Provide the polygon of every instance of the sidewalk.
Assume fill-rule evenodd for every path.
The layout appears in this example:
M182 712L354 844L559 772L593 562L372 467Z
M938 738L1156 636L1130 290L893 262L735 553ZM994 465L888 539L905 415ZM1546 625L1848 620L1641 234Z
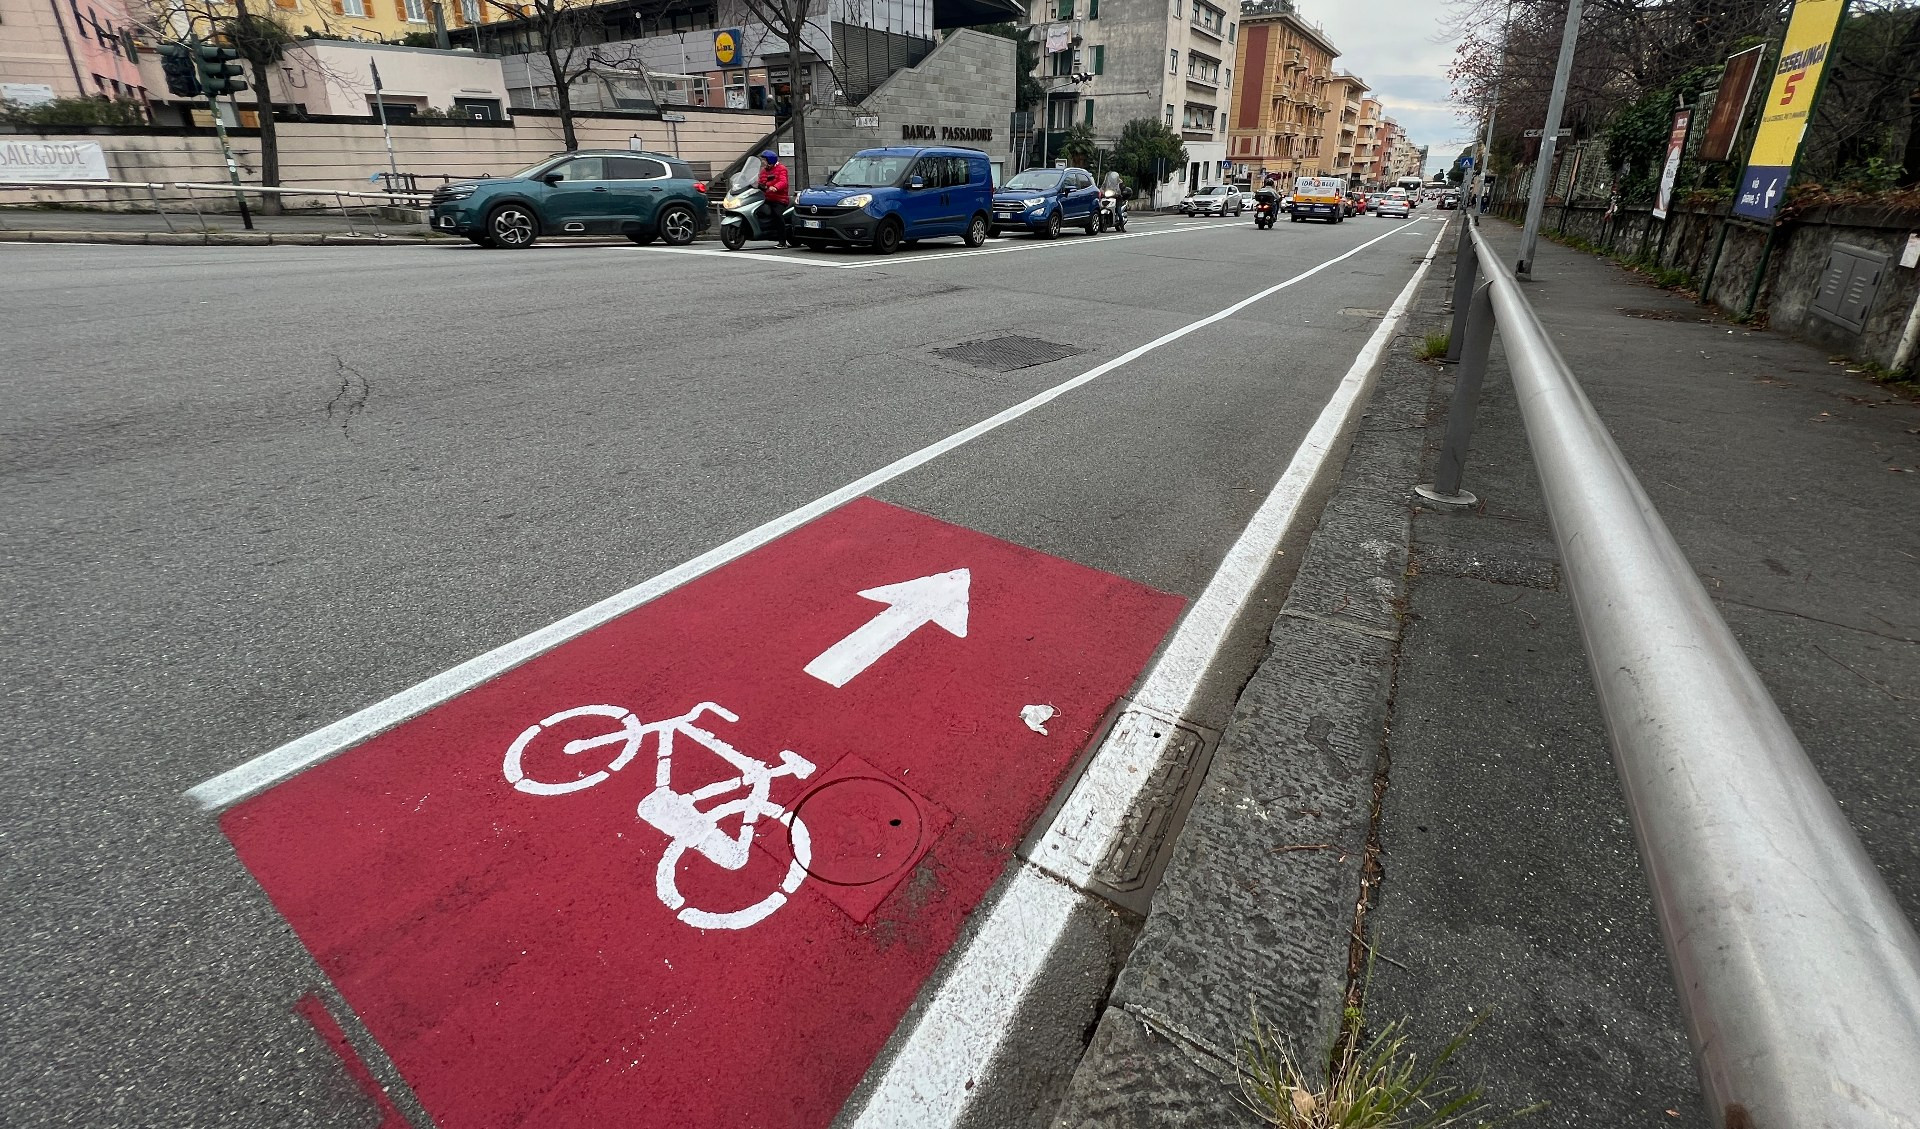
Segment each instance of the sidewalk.
M191 209L169 210L165 215L149 212L124 212L20 206L0 207L0 242L89 242L174 244L228 243L291 244L308 245L338 243L413 243L455 240L431 231L422 225L375 218L369 210L354 209L349 220L336 214L303 213L280 215L253 214L254 230L248 231L238 214L211 210L221 204L210 196L206 200L205 224Z
M1244 692L1148 917L1054 1124L1061 1128L1255 1125L1238 1103L1235 1069L1253 1010L1316 1064L1366 958L1348 938L1374 832L1379 882L1364 923L1376 957L1364 1009L1371 1028L1401 1017L1428 1054L1477 1013L1493 1012L1453 1065L1488 1093L1490 1114L1550 1101L1530 1124L1706 1126L1684 1028L1498 340L1464 482L1483 505L1459 515L1411 508L1409 486L1430 478L1453 376L1411 357L1419 337L1445 325L1451 257L1436 263L1382 372L1380 387L1270 640L1270 653ZM1906 909L1920 914L1920 600L1920 406L1848 374L1806 345L1727 323L1601 260L1542 241L1528 297ZM1497 247L1517 246L1517 228L1495 221L1484 228Z

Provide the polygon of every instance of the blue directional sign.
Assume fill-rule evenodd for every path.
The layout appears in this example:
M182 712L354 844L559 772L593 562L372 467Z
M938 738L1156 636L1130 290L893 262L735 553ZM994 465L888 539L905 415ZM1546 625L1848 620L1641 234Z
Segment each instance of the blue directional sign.
M1792 166L1772 166L1750 165L1746 170L1733 209L1735 214L1763 222L1771 221L1782 203Z

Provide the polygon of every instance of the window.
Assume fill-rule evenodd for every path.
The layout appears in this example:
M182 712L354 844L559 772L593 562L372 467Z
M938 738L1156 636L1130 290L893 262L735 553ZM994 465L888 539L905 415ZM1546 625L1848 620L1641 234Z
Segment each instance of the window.
M1217 36L1223 33L1225 14L1218 9L1195 3L1193 13L1193 23L1200 28Z
M1059 20L1071 20L1074 16L1075 0L1058 0L1055 17Z
M407 22L414 23L426 23L427 19L425 0L403 0L405 14Z
M81 38L85 39L89 38L85 29L85 22L82 16L75 0L70 0L70 4L76 26Z
M348 16L364 18L368 15L364 0L342 0L342 10L340 14Z
M1090 0L1087 19L1092 20L1097 19L1099 14L1099 0Z
M1084 100L1084 123L1088 126L1092 126L1094 122L1094 116L1095 104L1093 99L1089 98Z
M1050 57L1050 75L1058 77L1064 77L1073 74L1073 52L1069 50L1053 53Z
M1220 80L1220 62L1195 52L1190 52L1188 59L1187 78L1196 79L1217 86Z
M560 175L567 181L597 181L606 179L603 175L603 158L595 156L574 158L549 169L547 175Z
M670 174L666 165L658 160L639 157L602 157L605 162L606 180L650 180L667 178Z
M1227 26L1227 36L1228 42L1235 42L1236 36L1237 24L1229 23Z
M1169 49L1169 74L1178 74L1178 64L1179 54L1177 50Z
M461 10L467 24L478 24L482 20L480 0L461 0Z
M1096 75L1104 75L1104 45L1095 45L1092 50L1092 73Z
M1174 125L1174 119L1175 107L1171 104L1166 104L1164 112L1164 122L1166 126L1171 127Z

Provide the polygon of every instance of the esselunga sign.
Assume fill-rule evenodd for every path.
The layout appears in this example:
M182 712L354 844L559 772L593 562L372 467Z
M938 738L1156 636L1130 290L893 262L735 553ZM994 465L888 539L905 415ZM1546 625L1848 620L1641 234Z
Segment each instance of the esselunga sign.
M901 127L902 140L912 141L975 142L987 142L993 140L993 130L989 128L918 124L906 124Z
M0 141L0 182L17 183L43 181L104 181L110 179L101 143L92 141Z

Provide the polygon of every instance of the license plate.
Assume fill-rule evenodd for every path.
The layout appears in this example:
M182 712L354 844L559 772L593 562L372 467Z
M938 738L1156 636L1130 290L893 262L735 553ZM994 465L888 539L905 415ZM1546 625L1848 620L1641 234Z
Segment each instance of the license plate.
M803 228L818 229L822 227L822 221L818 220L803 220L802 224Z

